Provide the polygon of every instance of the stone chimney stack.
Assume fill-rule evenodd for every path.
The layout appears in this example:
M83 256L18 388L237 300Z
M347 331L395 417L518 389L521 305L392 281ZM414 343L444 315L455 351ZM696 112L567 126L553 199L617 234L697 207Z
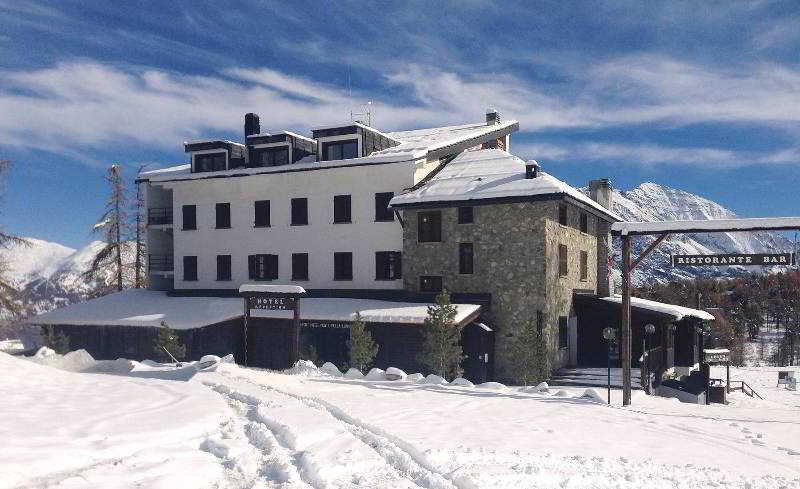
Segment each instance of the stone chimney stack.
M609 179L601 179L589 181L590 197L605 208L611 210L613 203L613 194L611 185Z
M597 237L597 294L602 297L606 297L612 295L614 291L613 280L610 270L609 264L613 250L610 229L610 223L598 218ZM613 194L612 187L608 178L589 181L590 197L604 207L612 211L613 204Z
M509 151L510 136L504 136L486 142L482 144L482 149L499 149L505 151ZM500 124L500 117L499 112L495 109L490 107L486 109L486 125L489 126Z
M486 109L486 124L489 125L500 124L500 115L496 109L490 107Z
M528 160L525 165L526 169L526 173L525 178L528 179L534 179L538 177L541 170L540 166L536 160Z

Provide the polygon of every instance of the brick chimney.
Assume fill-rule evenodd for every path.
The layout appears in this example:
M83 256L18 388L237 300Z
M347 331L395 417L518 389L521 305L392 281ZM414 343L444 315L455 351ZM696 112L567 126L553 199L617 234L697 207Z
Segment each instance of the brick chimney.
M507 151L506 137L500 137L483 143L482 149L498 149ZM486 109L486 125L489 126L500 124L500 117L499 112L495 109L490 107Z
M536 160L528 160L525 166L526 170L525 179L534 179L538 177L541 170L540 166Z

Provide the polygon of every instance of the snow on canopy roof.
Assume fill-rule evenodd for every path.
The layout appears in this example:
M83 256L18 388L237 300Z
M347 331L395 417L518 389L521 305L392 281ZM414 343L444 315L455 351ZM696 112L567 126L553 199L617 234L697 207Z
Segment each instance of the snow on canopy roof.
M244 284L239 287L239 293L248 292L275 293L294 294L303 294L306 292L304 288L299 286L287 285L256 284Z
M387 133L388 137L401 141L399 145L373 153L373 155L381 154L410 153L423 157L429 152L488 134L502 129L511 129L519 122L515 120L510 120L497 124L478 123L474 124L440 127Z
M172 329L191 329L221 322L242 316L242 298L176 297L169 297L165 292L140 289L130 289L80 303L74 304L29 318L26 322L34 324L105 325L138 326L159 326L163 320Z
M612 232L624 235L633 234L649 234L666 233L671 231L678 232L742 231L779 230L800 230L800 217L780 217L778 218L754 218L732 219L698 220L670 221L640 222L617 222L612 225Z
M367 299L333 298L300 298L298 307L301 320L336 321L351 321L355 319L356 312L360 312L362 319L367 322L388 323L422 324L427 317L427 308L432 304L387 301ZM455 304L457 311L455 322L460 323L473 316L480 310L481 306L472 304ZM292 311L268 310L251 310L251 317L270 318L292 318Z
M680 321L685 317L692 317L703 320L713 320L716 318L706 311L670 304L644 299L631 297L631 306L638 308L672 315L676 321ZM622 295L614 295L609 297L602 297L599 299L609 302L620 304L622 303Z
M591 207L616 220L622 219L575 188L542 171L536 178L529 179L525 178L525 162L519 158L504 151L495 149L484 150L467 151L459 155L449 163L432 179L417 189L394 197L391 201L391 206L401 206L432 202L459 201L468 201L509 197L521 197L554 194L562 194L567 195Z
M28 324L49 324L159 327L162 321L174 329L193 329L241 317L243 316L243 298L183 297L168 296L166 292L141 289L130 289L61 308L29 318ZM300 319L339 321L350 321L354 319L356 311L360 311L364 320L369 322L422 324L427 316L427 308L430 304L342 298L303 298L299 300ZM476 314L480 309L480 305L466 304L455 304L457 313L455 321L460 323ZM252 317L291 318L292 311L276 311L252 310Z

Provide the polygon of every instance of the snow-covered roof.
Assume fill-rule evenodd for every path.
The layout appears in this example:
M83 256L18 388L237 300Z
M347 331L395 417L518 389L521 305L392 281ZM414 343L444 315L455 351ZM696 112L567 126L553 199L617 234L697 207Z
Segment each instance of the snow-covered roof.
M800 230L800 217L780 217L778 218L755 218L733 219L693 220L642 222L617 222L612 225L612 232L624 235L649 234L663 233L672 231L689 232L734 231L788 230Z
M172 329L187 329L200 327L221 322L242 316L242 298L176 297L169 297L165 292L140 289L129 289L123 291L61 308L32 317L27 322L34 324L105 325L144 326L159 326L162 321L166 322Z
M330 125L322 127L316 127L311 131L318 131L341 128L345 127L354 126L361 128L391 139L396 142L400 142L399 140L391 135L391 133L385 133L375 128L359 122L354 121L335 125Z
M239 287L239 293L248 292L273 293L296 294L303 294L306 292L304 288L299 286L287 285L257 284L244 284Z
M676 321L680 321L685 317L692 317L704 320L715 320L714 316L706 311L670 304L644 299L631 297L631 306L641 309L672 315ZM622 303L622 295L614 295L609 297L602 297L599 299L609 302L620 304Z
M411 153L420 157L425 156L429 152L476 138L479 138L493 132L506 130L510 133L518 123L515 119L497 124L489 125L485 123L440 127L387 133L388 137L401 141L399 145L379 151L373 154Z
M184 145L188 145L208 143L222 143L240 146L246 146L239 142L224 139L220 139L206 139L196 140L184 141Z
M61 308L29 318L26 322L34 324L101 325L142 326L158 327L164 320L172 329L188 329L201 327L241 317L243 313L243 298L185 297L168 296L165 292L140 289L129 289L123 291ZM422 324L427 316L427 307L431 304L345 298L301 298L298 307L302 320L351 321L355 316L356 311L360 311L363 319L369 322ZM474 315L480 310L480 306L471 304L456 304L457 311L456 322L461 322ZM251 310L252 317L291 318L292 311Z
M391 200L391 205L400 207L411 205L437 202L470 201L511 197L522 197L561 194L569 196L616 220L622 219L575 188L542 171L536 178L529 179L525 178L525 162L512 154L498 149L484 149L486 150L467 151L459 155L449 163L433 178L419 188L397 196Z
M427 308L432 304L387 301L366 299L334 298L300 298L298 307L301 320L351 321L355 318L356 312L360 312L362 319L367 322L390 323L422 324L427 317ZM470 304L455 304L457 311L455 322L459 323L474 315L479 311L481 306ZM292 318L292 311L268 310L251 310L251 317L274 318Z

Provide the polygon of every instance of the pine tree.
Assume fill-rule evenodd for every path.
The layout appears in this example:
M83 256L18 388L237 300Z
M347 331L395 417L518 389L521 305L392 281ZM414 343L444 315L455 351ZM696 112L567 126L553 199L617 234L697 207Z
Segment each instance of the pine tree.
M19 296L19 292L14 284L6 278L9 267L8 263L0 256L0 313L10 313L11 316L19 316L23 311L23 305ZM13 245L27 247L31 244L26 240L8 233L0 228L0 248L7 248ZM5 194L5 179L11 168L11 162L7 160L0 160L0 202Z
M43 326L42 336L43 344L47 347L62 355L68 353L70 350L70 343L68 337L62 332L55 333L55 328L51 325L47 326Z
M446 290L437 295L435 304L428 307L428 316L424 322L424 337L421 351L417 357L418 361L429 368L433 373L442 377L456 377L462 373L460 365L464 357L460 343L461 335L461 328L454 323L457 312L456 306L451 304L448 292Z
M105 211L98 223L94 227L93 232L103 232L106 244L94 257L88 270L83 274L86 279L94 279L104 271L111 270L114 276L114 286L118 292L123 290L124 285L123 278L124 274L123 255L125 244L125 238L129 230L128 215L127 210L128 206L127 193L122 174L122 169L120 165L114 164L109 169L105 178L110 187L110 198L106 205Z
M183 360L185 357L186 348L175 331L169 327L165 321L162 321L157 337L154 343L154 349L156 358L161 361L166 362L173 361L169 354L178 360ZM165 349L170 353L168 354L164 351Z
M373 340L371 332L366 329L366 326L359 312L356 312L356 316L350 328L350 340L348 341L349 357L349 362L350 366L364 372L367 368L371 366L378 351L379 347Z
M135 252L134 271L134 288L146 288L148 278L146 265L144 260L147 255L147 246L145 238L147 221L145 213L146 209L144 198L142 191L142 184L136 183L136 197L134 207ZM138 170L137 175L141 173L146 165L141 165Z
M524 324L522 329L515 338L511 346L511 356L513 360L512 373L517 380L522 382L525 386L539 383L548 379L550 375L550 364L545 331L539 332L535 320L529 320Z

